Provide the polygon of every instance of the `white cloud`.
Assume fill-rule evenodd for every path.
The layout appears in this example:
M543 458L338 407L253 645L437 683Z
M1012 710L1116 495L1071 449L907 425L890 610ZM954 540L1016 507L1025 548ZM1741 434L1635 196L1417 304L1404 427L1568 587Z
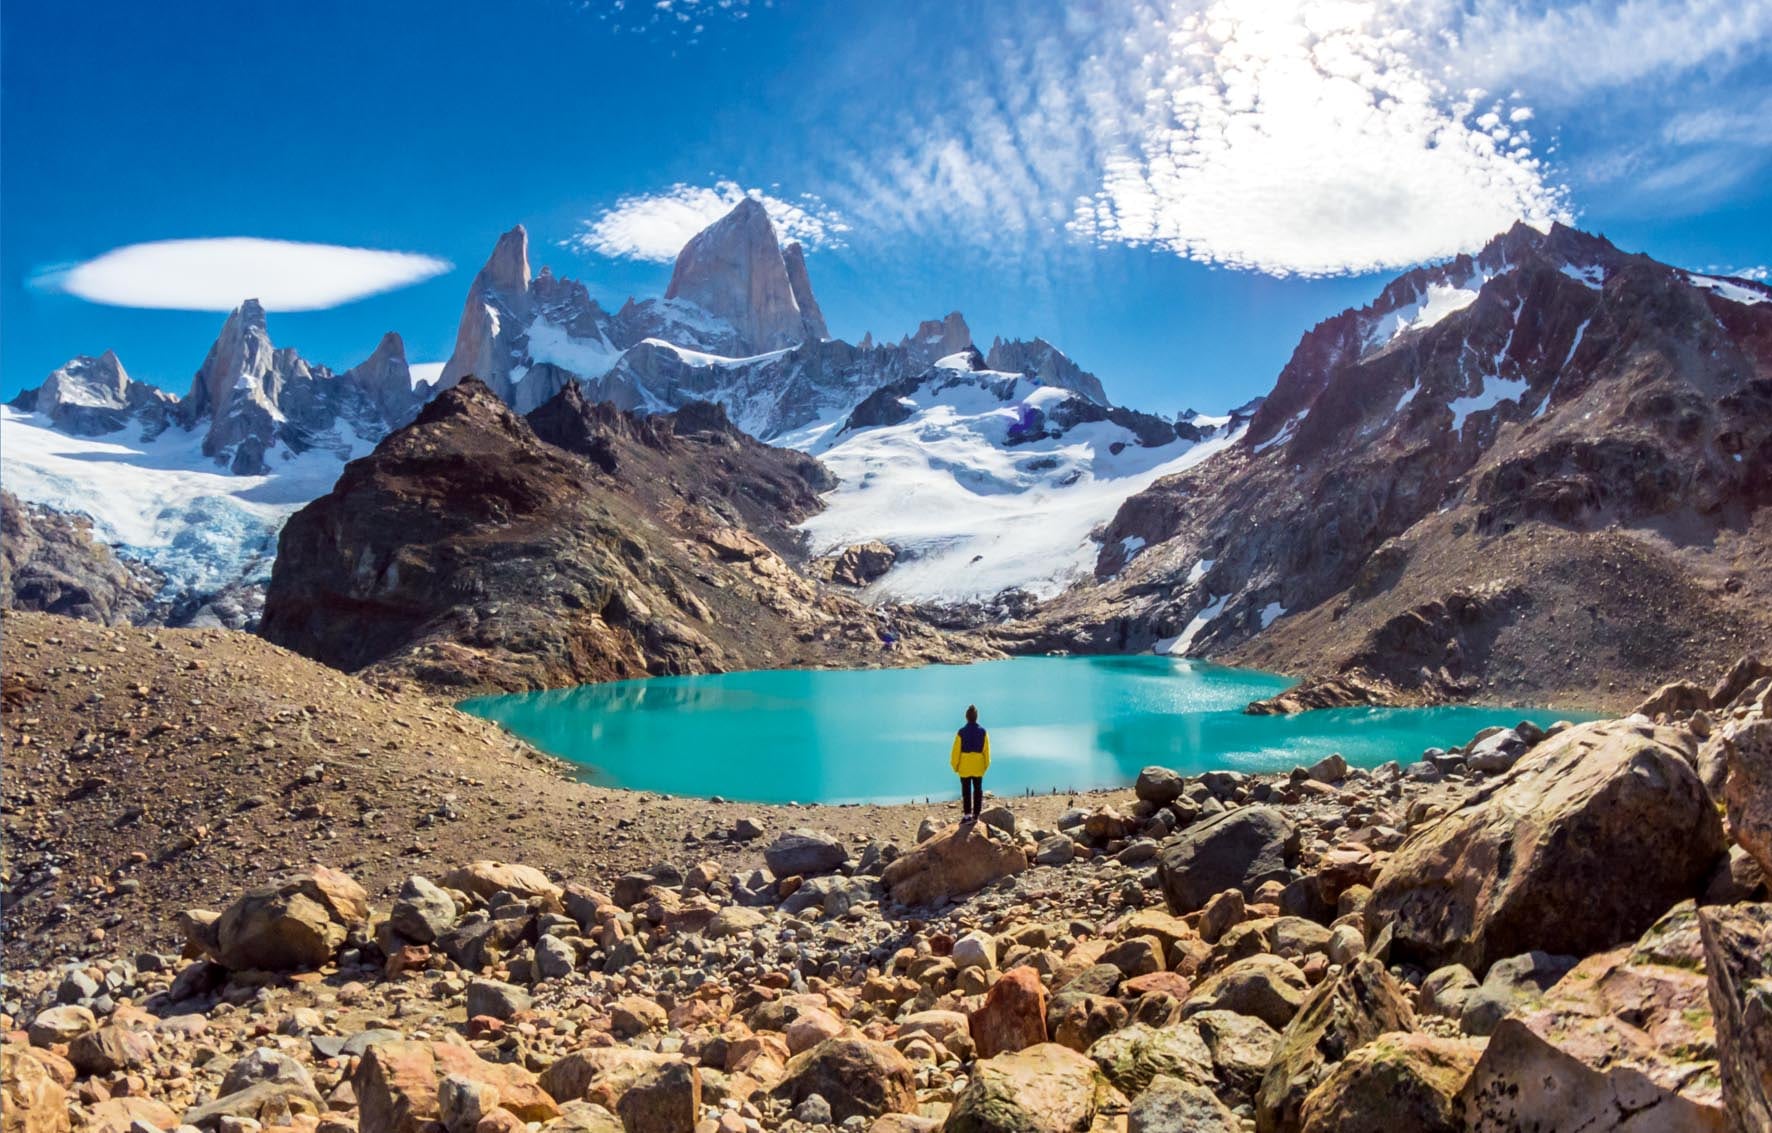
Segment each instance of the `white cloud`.
M258 298L267 310L289 312L326 309L430 279L453 268L448 261L413 253L245 237L227 237L160 241L123 246L78 264L42 270L32 280L34 286L113 306L160 309L229 311L246 298Z
M1326 275L1397 267L1470 250L1520 218L1540 226L1571 216L1565 192L1551 183L1523 128L1530 109L1449 90L1424 60L1432 45L1400 22L1391 4L1221 0L1198 11L1176 11L1127 39L1142 110L1135 128L1105 163L1099 188L1077 200L1071 230L1095 241L1164 247L1188 259L1282 275Z
M562 243L569 248L614 257L671 263L689 239L727 213L748 195L762 202L783 241L798 241L809 249L840 246L847 224L818 198L806 193L793 200L773 196L756 189L747 190L731 180L719 180L712 187L678 183L659 193L624 196L594 219L583 222L579 231Z
M1519 82L1528 83L1538 97L1569 96L1702 67L1729 67L1765 49L1772 36L1772 0L1588 0L1544 6L1509 0L1477 6L1466 15L1437 11L1456 35L1456 64L1462 77L1497 88ZM1449 0L1435 0L1442 8Z

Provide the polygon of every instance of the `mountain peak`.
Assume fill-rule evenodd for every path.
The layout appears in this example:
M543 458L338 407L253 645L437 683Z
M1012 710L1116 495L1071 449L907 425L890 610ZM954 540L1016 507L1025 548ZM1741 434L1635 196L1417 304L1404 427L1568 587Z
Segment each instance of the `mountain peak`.
M479 278L486 286L507 294L519 294L527 289L531 277L527 253L527 233L524 225L518 224L500 236L491 255L479 273Z
M801 251L784 252L763 204L748 196L685 244L677 259L665 298L686 300L732 325L747 348L760 353L827 336L826 327L813 297Z

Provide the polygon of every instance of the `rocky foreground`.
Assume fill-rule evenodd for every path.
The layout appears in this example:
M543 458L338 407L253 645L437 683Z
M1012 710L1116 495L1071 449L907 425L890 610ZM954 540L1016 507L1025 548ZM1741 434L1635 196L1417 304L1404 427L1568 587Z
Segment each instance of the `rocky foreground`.
M44 870L9 874L4 1059L5 1130L431 1133L730 1133L833 1127L884 1133L1077 1130L1767 1130L1772 1116L1772 668L1748 661L1711 688L1670 685L1633 717L1576 726L1490 730L1464 747L1366 771L1332 759L1276 777L1145 769L1134 790L1068 800L1000 800L973 826L953 826L919 808L748 808L686 800L649 800L632 820L592 815L562 834L521 845L435 833L453 822L400 809L368 820L399 851L388 858L354 849L361 824L296 818L279 802L251 806L202 841L210 856L96 868L104 845L70 841L69 868L91 871L56 919L29 919ZM88 678L64 658L29 684L12 680L21 635L45 655L60 619L8 620L7 737L15 762L26 716ZM134 631L80 630L109 638L155 696L193 697L177 673L207 675L204 699L230 705L243 681L134 655ZM9 784L5 847L14 870L34 823L56 830L62 798L18 799ZM535 764L530 798L461 796L510 814L585 798ZM696 840L614 844L652 809L675 807ZM309 842L274 871L249 847L292 824ZM137 793L181 790L179 748L160 748ZM191 750L258 751L268 794L281 788L272 752L241 737L191 743ZM468 774L493 741L465 727L449 756ZM292 683L304 662L257 642L265 668ZM364 712L418 715L418 704L366 698ZM506 740L505 787L529 773ZM318 714L301 725L329 736L351 727ZM99 934L109 899L131 912ZM192 636L161 634L175 658Z

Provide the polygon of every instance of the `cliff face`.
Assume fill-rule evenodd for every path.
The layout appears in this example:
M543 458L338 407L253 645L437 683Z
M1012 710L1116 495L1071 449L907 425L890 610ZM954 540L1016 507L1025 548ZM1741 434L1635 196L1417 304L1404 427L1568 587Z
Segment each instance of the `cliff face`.
M1020 640L1080 648L1171 650L1321 677L1353 675L1392 701L1478 696L1622 705L1678 673L1717 667L1768 640L1772 573L1772 292L1722 287L1566 228L1543 234L1517 227L1476 257L1402 277L1371 307L1334 317L1306 335L1237 449L1129 499L1104 533L1096 585L1057 600Z
M338 668L407 677L460 691L540 688L656 674L707 672L736 668L950 659L957 655L943 635L902 625L903 652L887 657L879 646L877 614L849 599L823 593L789 564L797 542L788 526L817 507L816 492L828 484L816 461L744 438L710 405L643 419L586 401L574 384L536 412L534 425L515 414L483 384L470 378L442 394L409 426L390 435L372 455L349 465L334 490L291 517L282 534L260 632L270 640Z
M126 566L108 547L92 538L89 524L81 519L22 502L9 493L0 492L0 607L64 615L112 625L136 623L153 609L160 581L146 568Z
M801 250L795 243L785 255L762 203L748 196L723 218L692 238L678 255L665 299L689 301L735 328L747 353L761 353L827 337L823 318L814 301ZM803 300L811 309L802 310Z

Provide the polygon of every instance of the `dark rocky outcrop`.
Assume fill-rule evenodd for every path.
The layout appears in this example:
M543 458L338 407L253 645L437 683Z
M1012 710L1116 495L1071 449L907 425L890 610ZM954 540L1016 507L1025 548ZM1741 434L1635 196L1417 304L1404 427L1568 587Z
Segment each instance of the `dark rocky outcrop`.
M783 558L797 549L790 525L814 509L823 470L802 454L777 451L736 433L713 408L692 408L675 417L640 419L591 404L571 385L536 415L547 441L479 381L464 380L431 402L411 425L388 436L369 457L350 463L333 491L292 516L282 533L260 630L266 638L339 668L402 675L456 689L525 689L653 674L702 672L777 664L878 664L876 616L849 599L823 594ZM949 655L945 637L910 625L900 627L905 661Z
M109 547L93 538L88 521L17 500L11 493L0 492L0 608L40 611L110 624L128 624L140 621L154 609L160 582L147 568L121 562Z

